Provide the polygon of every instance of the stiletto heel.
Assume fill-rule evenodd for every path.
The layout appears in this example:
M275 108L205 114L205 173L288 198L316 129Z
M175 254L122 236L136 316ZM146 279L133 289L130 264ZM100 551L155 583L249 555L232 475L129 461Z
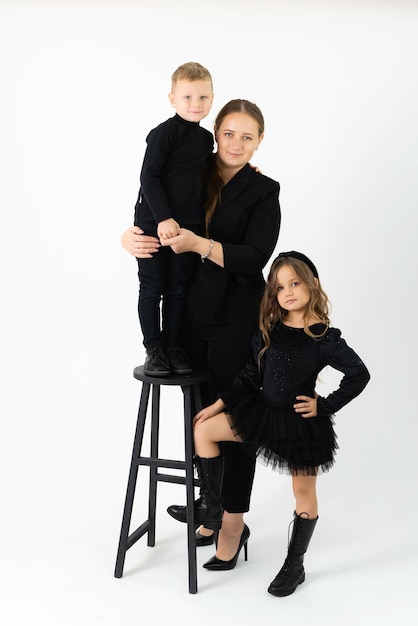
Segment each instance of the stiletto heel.
M222 571L229 570L233 569L236 565L241 550L244 546L244 558L246 562L248 559L248 540L250 536L250 531L247 525L244 523L244 528L242 533L237 551L232 559L225 561L217 558L216 555L213 557L202 566L205 568L214 571Z

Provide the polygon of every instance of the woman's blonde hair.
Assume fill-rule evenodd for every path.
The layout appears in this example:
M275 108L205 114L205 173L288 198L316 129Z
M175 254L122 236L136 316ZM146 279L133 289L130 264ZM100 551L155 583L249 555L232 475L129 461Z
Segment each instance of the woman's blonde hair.
M207 195L207 200L205 204L205 216L206 234L208 234L209 225L220 197L222 188L224 184L216 166L216 155L213 155L206 169L205 176L205 184ZM235 99L228 102L219 112L215 120L214 129L216 133L227 115L238 112L247 114L257 123L258 127L259 137L264 133L264 118L262 112L256 104L244 99Z
M259 327L262 333L264 345L259 354L259 361L271 342L271 332L276 324L282 322L286 319L287 313L279 304L277 298L277 291L278 287L277 274L280 268L286 265L292 267L300 281L305 285L309 292L309 301L304 316L304 332L316 340L324 336L330 323L329 314L330 307L328 298L319 281L307 264L298 258L287 256L279 256L273 262L267 280L264 293L261 301L259 315ZM316 335L309 329L309 323L312 318L318 318L326 327L322 333Z

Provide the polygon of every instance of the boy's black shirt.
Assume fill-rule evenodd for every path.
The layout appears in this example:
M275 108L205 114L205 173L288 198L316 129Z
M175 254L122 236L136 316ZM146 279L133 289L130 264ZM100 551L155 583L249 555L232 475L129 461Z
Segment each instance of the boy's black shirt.
M176 114L151 130L146 139L147 145L140 176L140 189L135 208L135 225L141 227L149 234L155 233L157 223L173 217L181 226L197 226L201 223L202 207L202 174L208 157L212 154L214 143L212 134L197 123L187 121Z

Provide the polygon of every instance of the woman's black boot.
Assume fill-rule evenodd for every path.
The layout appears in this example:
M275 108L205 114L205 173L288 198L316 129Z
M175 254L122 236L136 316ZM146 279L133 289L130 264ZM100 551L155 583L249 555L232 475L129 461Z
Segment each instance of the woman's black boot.
M287 596L293 593L298 585L304 582L305 578L305 573L303 564L304 556L315 528L318 518L310 520L307 513L302 513L298 515L294 513L292 536L288 548L288 553L284 563L281 569L268 588L268 592L279 597Z
M195 461L200 482L200 497L194 502L194 520L196 524L202 525L206 528L214 530L218 530L221 526L223 510L221 504L221 496L224 468L224 459L222 455L211 458L203 458L195 455ZM183 522L187 522L187 511L185 506L171 505L167 510L170 515L179 521Z

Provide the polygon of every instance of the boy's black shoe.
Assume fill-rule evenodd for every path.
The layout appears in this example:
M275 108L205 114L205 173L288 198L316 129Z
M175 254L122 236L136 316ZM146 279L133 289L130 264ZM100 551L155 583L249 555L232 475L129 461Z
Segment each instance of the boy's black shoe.
M177 374L189 374L193 372L193 368L186 354L183 349L176 347L171 347L173 348L168 348L167 353L170 368L172 373Z
M171 372L170 367L167 356L162 348L158 347L154 348L151 348L146 351L146 357L144 365L144 374L151 376L168 376Z

